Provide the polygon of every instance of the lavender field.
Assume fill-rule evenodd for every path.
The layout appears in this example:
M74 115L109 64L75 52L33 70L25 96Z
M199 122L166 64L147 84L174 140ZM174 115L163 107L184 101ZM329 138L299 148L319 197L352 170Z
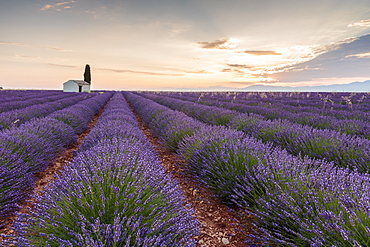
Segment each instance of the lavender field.
M214 246L370 246L370 95L366 93L230 92L145 92L63 93L59 91L12 91L0 90L0 221L1 245L8 246ZM217 201L236 214L240 223L234 226L241 232L242 240L224 236L218 238L219 244L210 244L200 240L204 230L197 208L187 202L187 194L172 173L167 171L154 147L139 125L140 118L166 150L177 156L184 165L181 172L188 175L199 187L208 190ZM49 168L58 157L78 140L82 143L72 151L73 156L39 192L36 186L38 175ZM175 169L180 169L180 165L174 164Z

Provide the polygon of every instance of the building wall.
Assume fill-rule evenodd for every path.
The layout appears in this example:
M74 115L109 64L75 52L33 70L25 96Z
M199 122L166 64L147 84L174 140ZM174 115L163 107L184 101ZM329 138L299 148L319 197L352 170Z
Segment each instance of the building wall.
M82 88L82 92L86 92L90 93L90 85L83 85Z
M79 85L75 82L72 80L68 81L63 84L63 92L79 92ZM86 92L90 93L90 85L82 85L81 93L82 92Z
M63 86L63 92L77 92L79 91L79 87L78 86L75 82L72 81L68 81L64 83Z

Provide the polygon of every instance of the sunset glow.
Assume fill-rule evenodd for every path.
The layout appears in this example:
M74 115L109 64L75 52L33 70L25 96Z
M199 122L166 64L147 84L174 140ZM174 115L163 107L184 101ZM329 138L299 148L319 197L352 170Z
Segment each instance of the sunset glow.
M236 89L256 84L269 83L280 85L314 85L320 83L350 83L356 78L370 79L370 46L369 42L370 24L370 3L364 0L354 1L335 0L331 1L301 1L285 0L278 3L274 1L209 1L205 0L177 1L164 0L152 1L77 0L71 1L16 0L0 2L0 15L2 35L0 39L0 86L7 88L28 88L61 89L62 83L70 79L81 79L85 64L91 64L93 89L147 89L151 90L191 88L197 89L213 87L232 87ZM329 78L337 78L337 82Z

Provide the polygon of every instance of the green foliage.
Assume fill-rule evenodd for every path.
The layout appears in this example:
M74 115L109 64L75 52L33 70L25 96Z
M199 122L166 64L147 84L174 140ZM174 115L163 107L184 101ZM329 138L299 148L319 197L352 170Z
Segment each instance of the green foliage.
M55 207L48 208L48 214L53 216L53 218L47 218L35 217L35 222L27 228L27 237L34 246L45 246L45 235L51 234L60 239L68 239L75 238L78 240L76 236L71 236L69 232L79 233L83 236L85 232L93 233L92 237L97 240L104 241L104 232L115 230L113 229L105 229L107 225L122 225L124 231L128 236L132 235L134 240L134 236L138 229L153 225L159 218L163 223L163 227L171 221L167 220L174 216L168 212L169 206L167 201L163 195L144 183L143 179L134 174L135 167L128 171L119 167L110 170L106 169L94 171L95 174L90 174L89 179L78 180L62 195L55 196ZM60 242L56 241L47 241L50 246L60 246ZM136 221L138 225L136 229L129 227L131 222ZM119 241L113 246L124 246ZM150 234L154 235L153 230ZM159 227L158 230L164 230Z
M84 81L90 83L91 85L91 76L90 67L87 63L85 67L84 77Z
M166 137L165 142L167 149L173 152L177 150L179 148L179 144L185 137L190 136L194 133L195 130L193 129L184 129L176 128L172 128L168 131L168 135Z
M258 203L254 205L254 211L259 218L264 220L258 221L258 225L268 230L274 239L284 239L284 246L288 244L294 246L369 246L370 242L369 233L370 219L366 209L346 203L348 198L341 198L344 194L330 191L321 186L317 186L311 183L309 178L305 181L276 174L276 182L272 183L268 191L258 199ZM309 176L307 173L300 176ZM354 195L353 201L357 200ZM345 194L350 194L348 190Z

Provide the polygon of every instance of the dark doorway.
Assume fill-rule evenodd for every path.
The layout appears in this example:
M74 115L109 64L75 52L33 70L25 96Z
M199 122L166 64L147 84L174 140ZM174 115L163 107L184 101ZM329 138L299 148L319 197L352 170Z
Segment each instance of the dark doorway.
M79 92L82 92L82 86L79 86Z

